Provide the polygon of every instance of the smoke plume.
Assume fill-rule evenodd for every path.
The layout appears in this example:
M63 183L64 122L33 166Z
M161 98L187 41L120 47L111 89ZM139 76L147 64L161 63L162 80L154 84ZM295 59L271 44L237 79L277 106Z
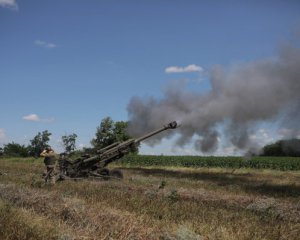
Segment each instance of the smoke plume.
M176 144L183 146L193 141L195 149L204 152L213 152L218 148L219 126L223 126L226 136L233 145L240 149L244 149L251 146L249 135L254 126L260 122L282 119L286 127L291 126L299 133L300 123L300 49L292 46L284 46L276 58L261 60L233 67L227 70L220 66L213 67L209 74L211 85L211 90L205 93L196 93L187 90L183 83L174 83L166 89L163 99L156 99L152 97L145 99L136 96L131 99L127 107L130 121L129 132L134 136L141 135L148 131L161 127L162 123L167 123L174 120L179 121L182 125L179 129L161 134L150 143L155 144L165 137L169 137L175 132L180 134Z

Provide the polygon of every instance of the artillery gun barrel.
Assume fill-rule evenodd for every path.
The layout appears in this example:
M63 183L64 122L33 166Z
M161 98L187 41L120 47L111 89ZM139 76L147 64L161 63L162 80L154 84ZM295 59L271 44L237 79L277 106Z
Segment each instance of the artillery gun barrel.
M175 129L177 126L177 122L176 121L172 122L171 122L163 127L147 134L139 138L135 139L130 139L122 143L118 142L108 146L108 147L99 150L98 155L83 160L83 163L86 164L93 162L106 162L106 164L114 160L109 160L111 159L120 157L120 151L121 151L133 145L137 145L142 141L150 137L168 129ZM106 156L104 158L103 154L104 155Z
M175 121L173 121L161 128L147 134L141 137L136 139L135 142L137 144L148 138L152 137L152 136L164 131L168 129L175 129L177 126L177 122Z
M95 160L98 160L100 155L96 155L96 156L91 157L83 160L83 163L86 163L91 162Z
M120 142L116 142L108 146L101 149L97 150L97 153L100 154L106 151L107 150L112 148L120 144Z

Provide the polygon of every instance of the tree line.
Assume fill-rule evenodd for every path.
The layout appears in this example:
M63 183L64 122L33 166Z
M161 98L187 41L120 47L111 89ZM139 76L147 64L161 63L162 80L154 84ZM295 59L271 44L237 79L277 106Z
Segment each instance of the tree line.
M300 157L300 139L289 139L287 140L280 140L274 143L264 146L262 150L262 156L285 156Z
M127 140L132 137L127 133L128 122L124 121L113 121L111 117L103 118L100 124L96 129L95 137L90 141L92 147L86 148L80 151L87 153L96 153L97 149L103 148L113 143L118 142L122 142ZM0 147L0 156L19 157L38 157L43 150L44 149L49 146L50 137L52 134L47 130L38 133L34 138L30 140L30 144L26 146L13 142L6 144L2 147ZM300 157L300 139L291 139L287 140L280 140L274 143L266 145L262 148L260 155L265 156L287 156ZM69 154L76 150L76 144L77 134L73 133L61 137L61 142L63 146L65 153Z
M100 124L96 130L95 136L90 142L92 147L88 148L84 148L82 151L84 152L95 153L97 149L105 147L115 142L120 142L125 141L131 138L128 134L127 131L128 122L122 121L113 121L111 117L103 118ZM0 149L0 156L13 157L38 157L43 150L47 147L49 147L50 136L53 134L48 131L49 130L45 130L36 134L27 146L18 143L12 142L5 144ZM71 134L63 135L61 138L61 142L64 149L65 153L69 154L77 149L76 144L77 136L76 132Z

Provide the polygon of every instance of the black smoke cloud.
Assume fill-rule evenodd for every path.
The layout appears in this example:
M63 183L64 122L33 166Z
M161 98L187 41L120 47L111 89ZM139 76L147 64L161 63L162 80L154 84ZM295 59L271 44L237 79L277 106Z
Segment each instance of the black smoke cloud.
M292 46L284 46L276 58L256 61L241 65L235 66L228 70L220 66L214 66L209 73L209 77L211 84L211 90L205 93L197 93L188 91L183 83L174 83L167 88L162 99L156 99L152 97L145 99L136 96L131 99L127 108L130 122L129 131L134 137L160 127L164 123L176 120L183 124L179 129L159 135L148 143L153 144L158 143L163 137L169 137L175 132L179 134L177 145L183 146L193 141L195 149L204 152L213 152L218 148L219 126L222 125L225 129L225 135L232 144L241 150L252 146L249 136L254 126L260 122L271 121L282 119L285 127L291 127L299 133L300 107L300 49Z

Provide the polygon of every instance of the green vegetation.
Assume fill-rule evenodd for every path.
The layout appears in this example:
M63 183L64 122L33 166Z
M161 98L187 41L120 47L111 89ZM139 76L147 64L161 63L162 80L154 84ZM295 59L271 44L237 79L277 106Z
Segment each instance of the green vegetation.
M208 157L200 156L167 156L137 155L127 155L119 161L119 164L127 166L141 167L148 166L164 166L187 167L211 167L234 168L246 168L267 169L290 170L300 170L300 157L263 157L259 156L251 157L232 157L206 156Z
M224 157L218 156L179 156L145 155L129 154L119 160L116 164L120 166L135 167L180 167L199 168L203 167L208 168L216 168L214 167L237 169L242 168L265 169L272 169L286 171L295 171L300 170L300 157L264 157L260 156L250 157L242 157L228 156ZM35 162L39 161L38 159L30 158L13 158L9 161L20 162ZM75 159L80 156L81 153L76 151L72 156L72 159ZM4 157L0 158L0 161L4 161Z
M27 157L29 156L28 147L21 145L17 143L12 142L5 145L4 146L1 156L2 155L14 157Z
M65 150L65 152L69 154L70 153L76 149L76 142L77 134L74 133L72 134L62 136L62 142L64 146Z
M95 136L91 141L93 148L87 148L82 151L78 151L74 152L76 148L76 142L77 134L73 133L68 135L63 135L61 139L65 152L72 155L80 155L84 153L95 153L99 149L107 146L113 143L127 141L130 137L126 131L129 122L122 121L118 121L114 122L110 117L107 117L102 120L100 124L97 128ZM49 146L50 136L53 134L48 131L49 130L45 130L36 134L27 146L23 145L13 142L5 144L0 149L0 157L27 157L31 156L34 157L38 157L45 148Z
M127 133L128 122L124 121L118 121L114 122L110 117L103 118L100 124L97 128L95 136L91 141L92 148L84 148L82 152L90 154L95 154L97 150L104 148L114 143L120 142L124 142L132 137ZM136 153L138 152L138 149L132 149L131 152Z
M96 130L95 138L91 140L91 142L92 146L96 149L100 149L112 144L116 142L122 142L127 140L131 137L127 134L126 130L128 125L128 122L120 121L115 122L109 117L107 117L101 120L100 126L97 127L97 132Z
M38 133L31 141L30 139L30 144L28 147L28 149L30 156L38 157L43 150L47 147L49 146L48 143L52 134L46 130L41 133L42 132L38 132Z
M76 147L76 142L77 134L73 133L68 135L63 135L61 139L65 152L73 156L79 156L85 153L96 153L96 150L103 148L113 143L118 142L122 142L127 140L131 138L126 131L129 122L122 121L118 121L114 122L110 117L107 117L102 120L100 124L97 128L95 136L91 141L93 148L87 148L80 150L75 151ZM53 134L48 131L49 130L45 130L37 133L27 146L23 145L13 142L6 144L2 147L0 147L0 156L9 157L38 157L45 148L49 146L50 136Z
M300 139L291 139L287 140L281 140L276 142L272 144L267 145L263 147L263 154L261 155L268 156L289 156L300 157Z
M3 148L0 148L0 156L9 157L30 157L28 156L38 157L41 152L48 146L49 146L48 143L50 139L51 133L49 133L47 129L41 133L40 131L31 141L30 139L30 144L27 146L23 145L13 142L6 144L4 144Z

